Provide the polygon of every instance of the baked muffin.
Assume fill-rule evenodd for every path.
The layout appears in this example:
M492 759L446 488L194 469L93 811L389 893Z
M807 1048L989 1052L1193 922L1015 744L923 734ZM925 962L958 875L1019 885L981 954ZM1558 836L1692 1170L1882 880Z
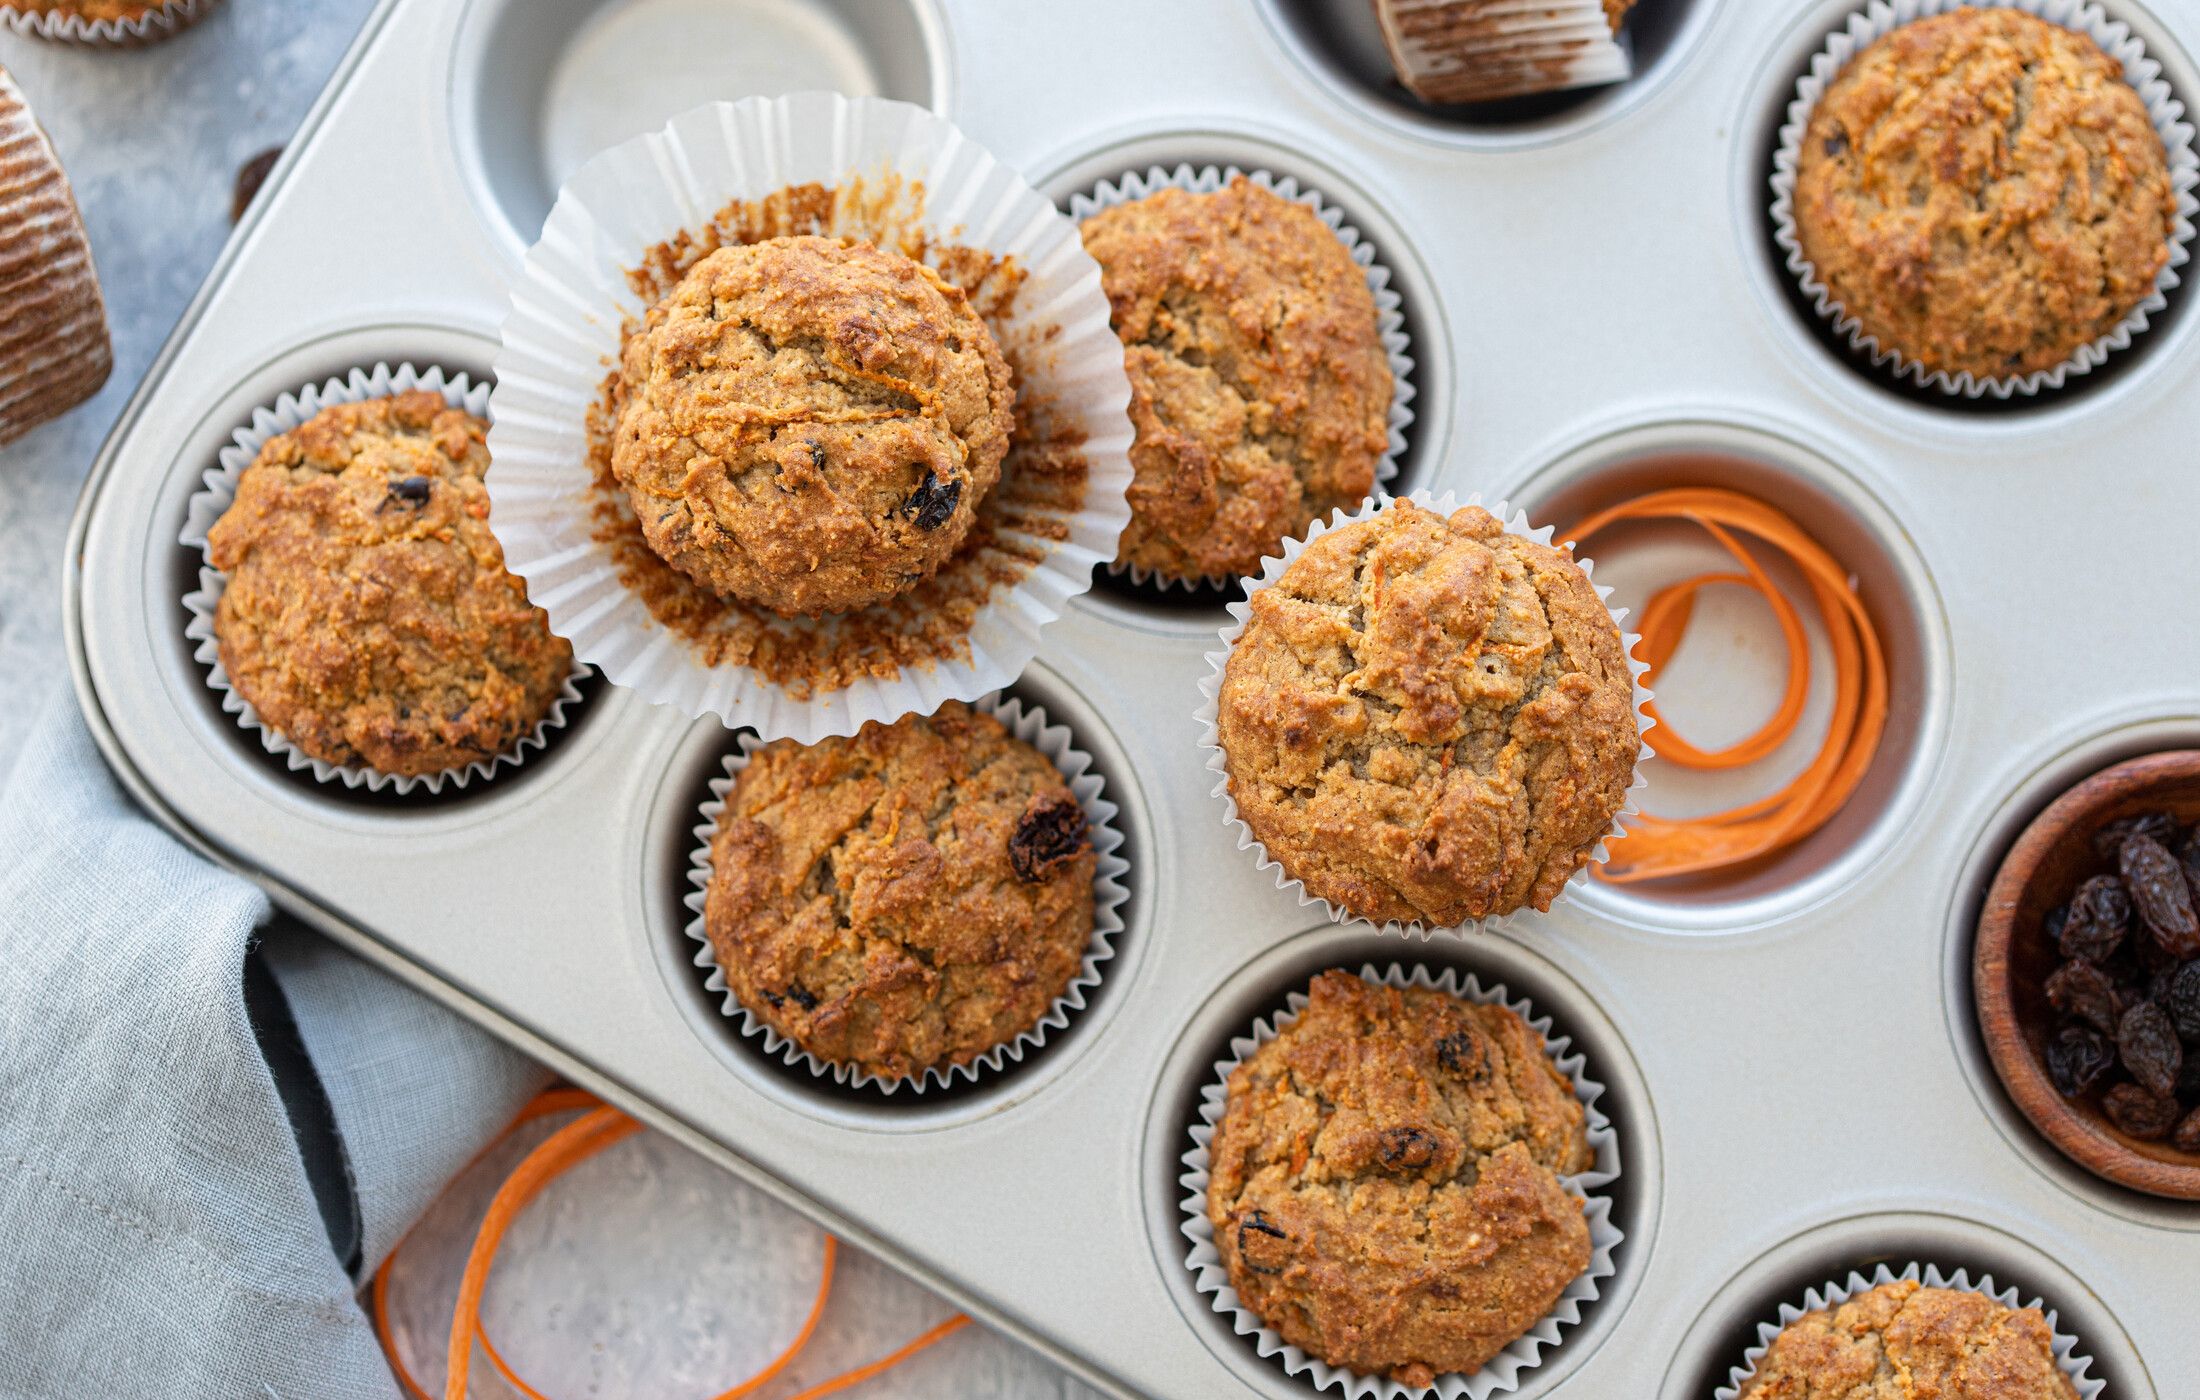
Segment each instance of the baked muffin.
M1535 7L1511 6L1494 18L1489 0L1372 0L1383 38L1402 85L1422 101L1441 105L1489 101L1618 81L1631 75L1628 53L1615 39L1635 0L1549 0Z
M1989 379L2050 370L2117 326L2153 289L2170 253L2176 206L2163 142L2120 66L2090 38L2015 9L1964 8L1901 26L1869 45L1840 71L1812 111L1801 148L1793 205L1800 248L1833 300L1880 346L1934 371Z
M1132 520L1121 538L1118 560L1175 580L1257 574L1261 559L1335 510L1353 508L1374 489L1376 463L1385 451L1393 382L1366 276L1342 242L1312 211L1238 176L1214 194L1170 188L1096 214L1083 224L1084 245L1101 266L1114 329L1125 344L1134 430Z
M167 8L165 0L6 0L6 4L0 7L25 13L73 16L89 21L115 20L122 21L134 20Z
M1911 1280L1873 1287L1834 1308L1805 1314L1778 1334L1740 1391L1741 1400L2077 1400L2078 1390L2056 1363L2049 1326L2037 1308L2010 1309L1976 1292L1925 1287Z
M104 302L81 217L62 164L23 94L5 69L0 69L0 446L96 394L111 372L112 353Z
M1489 512L1469 506L1446 518L1403 500L1320 536L1270 585L1253 592L1245 625L1228 656L1218 694L1218 738L1238 815L1286 871L1313 893L1364 919L1445 926L1549 904L1607 833L1630 787L1640 744L1622 635L1585 575L1566 552L1507 533Z
M730 787L711 845L711 875L704 909L706 934L725 979L745 1008L812 1056L893 1081L968 1063L1035 1026L1078 973L1093 930L1096 859L1081 806L1052 762L990 717L954 701L931 717L913 716L807 746L783 739L758 749Z
M572 670L572 652L509 572L488 521L486 423L428 391L327 407L295 430L270 438L239 480L235 501L208 532L210 561L228 577L213 619L220 660L236 693L252 704L262 721L311 758L407 777L443 772L508 752L548 716Z
M682 573L717 593L791 615L846 612L889 599L930 575L960 547L999 471L1013 425L1010 371L990 331L960 291L918 261L866 245L804 235L721 249L700 260L624 342L622 391L612 462L650 546Z
M1589 1264L1593 1250L1581 1202L1559 1180L1593 1165L1582 1106L1535 1031L1507 1008L1475 1004L1437 990L1389 988L1335 969L1314 978L1305 1012L1231 1072L1223 1115L1211 1142L1206 1210L1225 1269L1241 1303L1286 1340L1333 1366L1426 1387L1440 1374L1473 1372L1537 1324Z

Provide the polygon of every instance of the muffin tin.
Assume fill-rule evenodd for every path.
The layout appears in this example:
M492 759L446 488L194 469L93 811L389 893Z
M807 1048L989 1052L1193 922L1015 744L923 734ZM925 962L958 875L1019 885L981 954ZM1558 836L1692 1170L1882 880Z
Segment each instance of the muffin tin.
M2200 371L2187 295L2084 387L2021 406L1926 403L1857 371L1792 304L1765 215L1771 143L1797 72L1850 3L1644 0L1641 74L1625 88L1455 118L1410 110L1324 36L1351 28L1362 0L1033 7L1010 0L384 0L126 413L95 467L70 538L66 601L74 678L102 748L132 793L185 841L263 884L285 907L1060 1362L1109 1394L1310 1396L1195 1292L1178 1226L1178 1164L1216 1048L1324 966L1421 960L1507 982L1588 1050L1621 1133L1623 1245L1599 1298L1517 1394L1708 1396L1783 1297L1881 1260L1971 1268L2052 1302L2120 1400L2188 1395L2200 1368L2188 1302L2200 1207L2140 1196L2085 1175L2036 1136L2005 1098L1978 1042L1968 987L1970 931L1991 869L2025 821L2069 781L2131 752L2200 743L2200 658L2171 627L2192 582ZM691 827L732 736L595 683L545 751L491 781L437 797L359 794L288 772L218 707L183 632L198 559L177 541L186 501L231 430L286 389L383 360L486 374L520 254L574 149L653 125L775 46L847 83L932 103L1055 198L1132 167L1233 161L1297 175L1342 206L1397 274L1422 369L1400 486L1504 496L1558 525L1658 473L1747 484L1785 506L1853 565L1895 660L1891 734L1861 792L1834 825L1745 880L1590 888L1503 933L1412 941L1312 919L1237 847L1197 755L1197 684L1224 613L1213 598L1103 586L1075 602L1015 690L1070 726L1119 803L1129 890L1118 951L1086 1008L1016 1067L947 1089L887 1099L772 1061L719 1012L682 932ZM1671 713L1708 740L1747 727L1769 702L1770 626L1741 606L1710 612L1658 688ZM2190 101L2200 20L2113 0ZM1682 533L1600 540L1598 580L1631 587L1699 547ZM1653 762L1645 805L1684 811L1722 796ZM752 16L753 48L680 42L726 10Z

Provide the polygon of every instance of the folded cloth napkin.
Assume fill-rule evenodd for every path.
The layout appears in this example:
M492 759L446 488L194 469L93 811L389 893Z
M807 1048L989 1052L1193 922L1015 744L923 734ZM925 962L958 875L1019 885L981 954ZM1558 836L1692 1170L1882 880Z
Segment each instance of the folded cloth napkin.
M135 812L110 779L65 687L55 689L0 791L0 1397L364 1397L399 1399L330 1231L344 1237L363 1277L442 1186L545 1080L542 1071L439 1006L300 930L257 946L270 905L255 885L206 863ZM302 1153L299 1135L324 1114L335 1132L341 1206L314 1186L330 1169L326 1152ZM299 1046L319 1081L305 1092L277 1080L262 1040ZM277 993L246 969L262 956Z

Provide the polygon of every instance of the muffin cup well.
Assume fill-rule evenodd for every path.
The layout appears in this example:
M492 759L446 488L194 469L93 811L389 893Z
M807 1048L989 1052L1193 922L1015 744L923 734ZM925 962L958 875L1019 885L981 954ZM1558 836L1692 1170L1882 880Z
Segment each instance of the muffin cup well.
M363 765L335 765L306 754L261 719L253 706L232 687L220 658L213 620L228 578L212 564L207 533L233 503L241 477L271 437L296 429L328 406L377 399L417 388L438 394L452 407L485 417L490 387L433 366L421 373L407 362L394 368L383 362L369 370L353 369L347 376L282 394L272 405L254 409L250 424L235 430L231 445L220 450L218 467L203 474L204 487L190 497L179 542L202 552L199 587L181 600L191 616L184 635L196 643L194 658L207 667L207 682L220 696L223 710L236 716L241 727L258 733L263 749L284 759L291 772L309 768L317 781L406 795L418 788L439 794L446 784L460 790L477 777L486 780L502 766L518 767L533 749L543 748L550 731L566 724L566 707L582 698L576 684L589 673L578 661L543 720L512 748L492 758L436 773L416 776L392 774Z
M810 93L706 105L592 159L565 186L515 285L498 356L491 472L492 522L512 564L580 656L652 701L805 743L977 697L1012 683L1038 650L1040 632L1113 556L1129 515L1129 386L1096 263L1085 253L1075 225L1019 176L933 113L905 103ZM1017 508L1038 521L1030 530L1006 528L989 554L955 567L1014 576L992 585L944 656L825 690L784 686L735 661L715 666L655 619L646 600L624 582L612 547L598 538L586 421L620 352L623 323L640 321L648 306L627 275L658 244L707 227L718 210L810 183L837 190L858 179L921 195L921 210L907 198L834 201L829 231L894 247L913 232L1013 259L1025 275L1012 306L994 326L1012 360L1027 346L1029 378L1016 384L1019 433L1044 418L1046 441L1076 443L1087 473L1077 508L1033 502ZM771 625L827 646L857 614L777 621ZM1013 442L1002 488L1016 468Z
M1344 211L1293 177L1264 169L1244 170L1235 165L1194 167L1184 162L1171 168L1157 165L1129 172L1069 196L1069 214L1080 225L1101 210L1140 200L1166 187L1204 194L1216 193L1241 174L1266 191L1309 208L1336 236L1362 270L1376 306L1378 335L1393 377L1393 394L1387 416L1387 447L1376 463L1373 496L1380 497L1399 471L1399 459L1406 447L1405 431L1414 420L1415 370L1399 293L1393 288L1393 272L1379 260L1379 250L1345 218ZM1164 589L1228 585L1235 577L1227 574L1184 578L1159 574L1141 566L1116 563L1111 557L1106 569L1142 587L1151 582Z
M219 0L166 0L135 19L88 20L76 14L25 11L0 3L0 18L16 32L52 41L95 47L128 48L159 42L194 24L212 10Z
M1982 1273L1974 1286L1966 1269L1946 1274L1938 1266L1911 1262L1898 1272L1881 1262L1869 1277L1853 1270L1844 1281L1830 1281L1807 1290L1800 1302L1781 1302L1776 1319L1758 1323L1758 1341L1745 1352L1743 1360L1732 1368L1728 1382L1714 1392L1715 1400L1736 1400L1776 1336L1807 1313L1837 1307L1856 1295L1882 1285L1900 1281L1916 1281L1928 1287L1977 1292L2009 1308L2036 1307L2042 1312L2053 1335L2053 1348L2059 1366L2078 1391L2081 1400L2097 1400L2106 1385L2105 1379L2089 1376L2091 1358L2078 1349L2078 1339L2059 1329L2056 1312L2038 1299L2024 1300L2014 1287L1997 1288L1991 1275Z
M2009 400L2063 388L2071 377L2087 374L2121 351L2167 306L2167 292L2179 285L2200 208L2193 189L2200 180L2200 159L2185 109L2129 27L2113 19L2093 0L1871 0L1828 38L1797 85L1780 132L1771 180L1774 241L1785 254L1785 264L1816 312L1849 348L1900 378L1953 397ZM2157 277L2156 286L2113 330L2087 344L2058 366L2028 374L1981 379L1969 373L1931 370L1896 347L1883 347L1832 295L1803 251L1793 206L1803 141L1812 112L1830 84L1851 59L1871 43L1905 24L1978 4L2016 9L2090 37L2123 67L2124 80L2137 91L2165 147L2177 207L2169 259Z
M1484 504L1479 492L1459 501L1453 494L1416 491L1405 497L1375 499L1350 515L1340 512L1310 528L1301 540L1287 542L1282 553L1265 560L1260 576L1243 580L1247 598L1227 605L1234 620L1219 632L1220 649L1206 654L1211 670L1200 682L1202 702L1193 714L1202 729L1200 743L1207 769L1216 775L1211 793L1224 801L1224 823L1237 829L1239 850L1253 850L1258 869L1275 869L1278 888L1295 891L1302 906L1318 906L1332 922L1373 922L1312 893L1274 858L1241 817L1230 791L1226 757L1219 739L1219 691L1228 659L1250 616L1252 596L1275 583L1312 542L1330 531L1369 519L1399 499L1447 517L1462 507ZM1633 681L1632 703L1639 737L1655 723L1644 708L1652 696L1642 680L1648 666L1633 655L1640 637L1625 628L1626 609L1609 607L1610 587L1594 585L1592 561L1577 554L1573 558L1611 613ZM1625 834L1624 819L1640 810L1634 794L1647 784L1641 765L1651 754L1646 744L1640 751L1628 793L1606 836L1591 853L1591 866L1606 860L1608 838ZM1550 545L1555 527L1532 527L1524 513L1499 500L1485 507L1502 522L1507 532ZM1503 928L1527 909L1446 927L1462 933ZM1439 929L1424 921L1392 921L1378 925L1382 930L1427 938ZM1588 876L1588 865L1566 881L1569 892Z
M1254 1022L1247 1035L1232 1038L1229 1057L1215 1062L1213 1076L1201 1091L1200 1123L1191 1128L1192 1147L1182 1155L1182 1233L1192 1244L1185 1258L1199 1292L1211 1295L1214 1310L1231 1316L1236 1333L1254 1337L1260 1356L1278 1357L1288 1374L1305 1377L1318 1389L1337 1388L1354 1400L1435 1394L1447 1400L1479 1400L1514 1389L1547 1349L1559 1345L1563 1328L1579 1324L1583 1307L1600 1295L1599 1281L1616 1272L1612 1255L1625 1237L1613 1220L1611 1198L1598 1193L1620 1177L1622 1165L1618 1134L1596 1103L1605 1091L1602 1082L1588 1076L1585 1056L1572 1049L1570 1036L1552 1036L1552 1020L1499 983L1485 987L1477 977L1448 968L1433 976L1425 966L1392 964L1386 970L1364 965L1360 977L1386 987L1431 989L1480 1004L1506 1006L1542 1036L1549 1058L1571 1081L1585 1112L1585 1129L1596 1159L1589 1171L1561 1179L1569 1192L1583 1201L1593 1251L1589 1265L1567 1288L1556 1306L1529 1331L1474 1373L1440 1375L1431 1389L1416 1389L1384 1377L1361 1374L1334 1367L1289 1344L1238 1301L1216 1246L1206 1208L1211 1141L1225 1111L1230 1073L1304 1011L1309 999L1303 990L1289 993L1286 1013Z
M1044 754L1061 774L1082 807L1097 860L1092 931L1079 971L1036 1024L965 1064L928 1068L920 1075L890 1079L849 1064L823 1060L777 1032L743 1005L726 980L706 931L705 909L712 872L711 845L733 781L767 740L752 732L743 732L724 762L724 775L710 780L708 800L701 806L689 874L692 889L682 901L693 914L684 931L696 945L693 965L708 970L705 988L722 995L721 1010L746 1035L789 1066L805 1065L813 1076L890 1095L905 1087L914 1095L964 1079L976 1083L982 1072L998 1072L1044 1043L1051 1031L1067 1027L1071 1016L1085 1007L1088 991L1100 983L1103 964L1114 956L1113 939L1124 929L1121 908L1129 893L1122 881L1129 865L1117 852L1124 839L1113 824L1119 808L1107 795L1089 754L1076 746L1068 726L1049 723L1045 709L1012 696L990 695L972 702L972 709L994 716L1011 734Z
M1375 9L1386 48L1403 85L1420 100L1438 105L1485 102L1626 81L1633 73L1632 53L1623 32L1616 34L1602 0L1535 0L1529 4L1455 6L1450 0L1375 0ZM1442 43L1444 11L1457 8L1468 33L1452 42ZM1431 82L1457 78L1472 73L1471 86L1433 87Z

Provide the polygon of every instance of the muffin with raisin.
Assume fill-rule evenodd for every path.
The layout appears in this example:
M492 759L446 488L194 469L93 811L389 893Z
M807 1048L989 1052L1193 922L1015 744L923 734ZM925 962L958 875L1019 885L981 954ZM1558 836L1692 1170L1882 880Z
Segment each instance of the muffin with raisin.
M2038 1308L2011 1308L1973 1291L1930 1287L1904 1279L1875 1287L1834 1306L1804 1314L1777 1334L1739 1392L1740 1400L1820 1400L1821 1396L1867 1400L2077 1400L2079 1391L2057 1362L2050 1328Z

